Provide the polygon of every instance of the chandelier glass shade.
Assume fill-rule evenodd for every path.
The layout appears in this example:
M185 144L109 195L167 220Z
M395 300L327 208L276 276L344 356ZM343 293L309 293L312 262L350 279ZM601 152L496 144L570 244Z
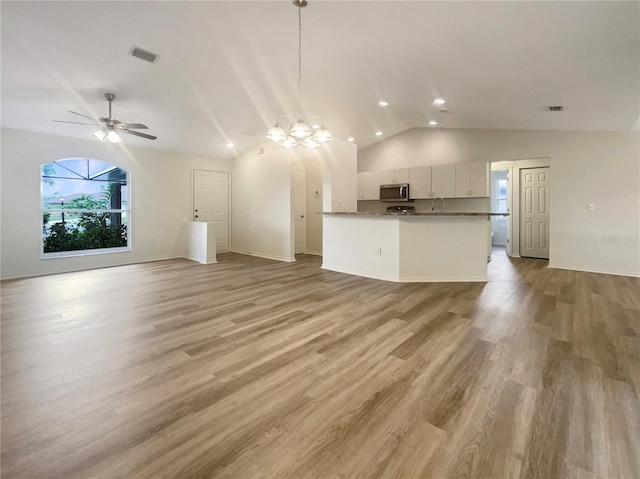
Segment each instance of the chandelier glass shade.
M284 114L279 118L284 118L285 122L281 124L279 119L269 131L266 136L269 139L282 146L290 148L290 147L299 146L310 148L316 148L327 142L332 141L332 136L328 129L325 128L321 121L313 121L314 118L321 119L317 116L312 117L311 127L304 121L300 112L296 122L291 124ZM298 105L299 111L301 111L302 71L302 28L301 9L307 5L307 0L293 0L293 3L298 9Z

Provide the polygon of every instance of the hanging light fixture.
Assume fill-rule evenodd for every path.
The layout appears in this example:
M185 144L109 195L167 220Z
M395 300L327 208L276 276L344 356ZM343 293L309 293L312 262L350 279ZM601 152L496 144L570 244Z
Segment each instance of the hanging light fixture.
M111 127L106 126L105 129L96 131L93 134L101 141L105 141L111 143L117 143L121 142L121 138L117 132Z
M299 115L297 120L292 126L284 114L280 117L285 119L285 128L280 126L280 118L268 132L266 137L279 144L286 147L301 146L311 148L315 148L320 146L324 143L332 140L332 135L324 126L319 117L312 117L320 120L313 122L310 127L302 118L301 86L302 66L302 26L301 11L303 7L307 6L307 0L293 0L292 2L298 9L298 103L298 107Z

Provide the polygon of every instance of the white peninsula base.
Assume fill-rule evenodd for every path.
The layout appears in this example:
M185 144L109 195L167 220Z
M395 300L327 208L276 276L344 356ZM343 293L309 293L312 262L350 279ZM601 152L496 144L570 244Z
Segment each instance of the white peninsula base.
M490 238L489 232L490 224L487 214L418 215L334 214L324 214L323 229L323 269L396 282L478 282L487 281L487 254Z

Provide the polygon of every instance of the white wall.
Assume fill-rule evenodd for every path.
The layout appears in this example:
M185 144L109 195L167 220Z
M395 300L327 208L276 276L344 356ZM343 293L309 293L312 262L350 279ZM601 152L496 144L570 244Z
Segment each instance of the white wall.
M503 161L545 157L550 157L551 176L550 267L636 276L640 276L640 133L636 131L628 132L584 132L517 130L483 130L415 128L358 151L358 172L476 160ZM595 203L596 211L587 212L587 203Z
M340 211L357 212L357 165L358 157L356 144L340 140L335 140L314 151L320 153L323 165L323 179L324 183L323 196L323 208L325 212L335 212Z
M232 251L286 261L294 261L293 238L294 225L291 210L292 200L290 162L296 158L298 150L290 150L276 145L269 141L265 141L234 160L232 170Z
M2 129L1 166L1 278L8 278L46 274L149 261L182 256L182 245L179 239L183 222L191 220L191 172L195 168L223 171L230 171L230 161L142 148L126 147L126 140L121 144L109 146L94 139L78 139L7 129ZM85 157L108 161L130 172L131 195L130 252L64 258L40 259L42 226L40 199L41 183L40 179L41 165L56 160L74 157Z
M290 163L297 160L310 161L320 161L322 169L322 198L324 211L357 211L357 193L356 188L357 150L355 145L345 141L335 140L320 148L311 150L294 148L287 149L266 140L234 160L232 170L232 251L286 261L295 261L294 248L294 221L291 207L292 197Z

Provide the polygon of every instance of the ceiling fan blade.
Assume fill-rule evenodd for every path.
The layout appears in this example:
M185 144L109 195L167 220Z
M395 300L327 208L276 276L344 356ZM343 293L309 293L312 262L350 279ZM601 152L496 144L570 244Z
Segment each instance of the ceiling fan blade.
M94 121L94 122L97 121L96 119L91 117L87 115L82 114L77 112L71 111L68 112L76 115L81 116L87 119Z
M92 126L102 126L102 124L98 123L87 123L75 122L67 121L55 120L51 120L54 122L66 123L73 124L85 125Z
M143 133L142 133L124 128L120 129L117 130L128 133L137 136L148 139L153 140L157 139L157 137Z
M117 125L118 128L129 129L147 129L149 128L145 125L140 123L121 123Z

